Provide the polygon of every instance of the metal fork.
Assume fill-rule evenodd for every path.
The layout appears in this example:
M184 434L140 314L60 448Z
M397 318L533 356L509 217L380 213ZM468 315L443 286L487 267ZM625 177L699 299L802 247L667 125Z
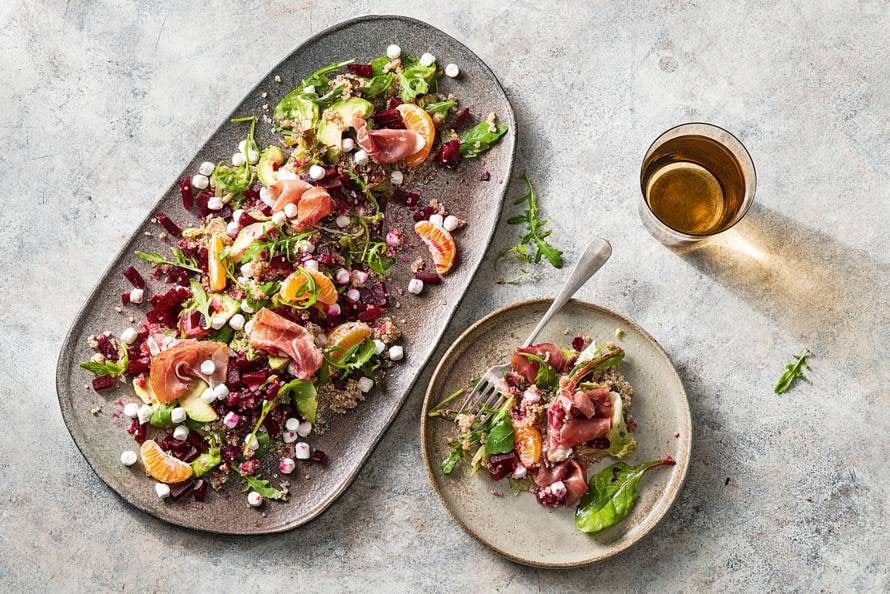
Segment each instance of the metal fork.
M586 282L591 276L599 270L611 256L612 248L608 241L597 237L587 247L554 301L531 333L519 347L529 347L544 327L550 320ZM504 384L504 374L512 368L509 363L490 367L465 399L457 414L477 415L474 424L483 422L491 410L501 406L506 397L501 388Z

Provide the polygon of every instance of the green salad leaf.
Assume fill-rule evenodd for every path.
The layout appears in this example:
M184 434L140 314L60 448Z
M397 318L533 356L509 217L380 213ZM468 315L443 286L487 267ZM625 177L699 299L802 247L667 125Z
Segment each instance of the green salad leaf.
M244 483L243 492L247 492L251 490L255 491L265 498L279 500L284 498L285 492L273 487L268 480L263 479L259 476L253 475L243 475L242 478Z
M181 249L172 246L173 259L168 259L156 253L149 253L136 250L135 255L140 258L155 265L170 265L174 266L198 273L202 273L202 270L199 268L195 259L185 256Z
M373 75L369 80L367 85L363 90L365 94L370 97L375 97L381 94L391 87L395 79L395 74L392 72L384 72L384 68L390 63L390 58L383 56L370 61L372 67Z
M317 393L314 384L310 381L299 379L294 379L280 388L278 393L278 397L284 399L290 398L302 417L311 423L315 423L318 405L317 400Z
M128 352L125 348L120 348L121 354L117 362L106 361L103 363L99 363L92 361L80 362L80 367L85 369L98 376L107 376L118 377L124 373L128 367Z
M403 58L403 65L405 66L402 71L398 76L399 84L399 95L402 100L406 102L413 102L418 96L429 92L431 83L435 80L437 71L435 64L428 66L424 66L412 59Z
M220 448L218 446L214 446L207 451L199 455L191 464L195 477L200 477L216 468L221 462Z
M507 126L486 120L470 128L465 129L458 133L461 142L459 149L464 158L474 158L486 151L507 132Z
M444 101L429 103L424 106L425 111L432 116L438 115L444 119L450 110L458 104L455 100L448 100Z
M643 475L648 470L659 466L676 464L670 457L665 459L648 462L635 466L630 466L622 462L615 463L594 475L589 482L589 490L581 500L576 511L575 522L578 530L588 533L595 533L619 523L629 515L639 498L638 486Z
M209 328L211 317L210 309L211 307L211 300L200 282L196 279L190 279L190 283L192 291L192 295L190 303L186 309L190 310L195 309L201 313L204 317L205 328Z
M447 457L441 462L440 467L444 475L447 475L451 473L457 463L463 458L464 452L463 448L459 440L450 442L451 449Z
M241 193L249 187L252 180L252 175L248 166L229 166L220 161L212 173L211 180L214 186L223 194L233 193L234 194Z
M804 379L805 377L803 370L809 367L805 359L810 355L809 349L805 349L802 353L795 356L795 360L791 363L785 366L785 371L774 386L774 393L781 394L785 393L791 389L797 379Z
M485 450L488 455L507 453L513 451L514 447L514 433L510 413L513 401L509 399L492 417L490 421L488 433L488 438L485 444Z
M623 409L623 402L621 396L615 392L610 392L612 407L611 429L608 438L610 443L609 454L615 458L622 459L631 453L635 448L637 444L636 439L631 436L626 425L625 417Z
M543 258L556 268L562 268L564 264L562 252L547 241L553 231L546 229L547 220L539 218L537 199L533 185L527 173L523 173L523 177L526 183L528 190L527 194L515 200L514 204L518 205L524 203L528 206L522 214L509 218L507 222L511 225L524 224L526 228L526 232L519 242L504 252L501 256L509 256L526 266L539 263ZM524 269L523 274L529 271Z
M320 113L318 105L313 101L304 97L302 89L297 89L287 94L275 107L274 114L275 121L283 128L289 128L298 127L300 131L312 129L318 121Z
M556 370L542 357L533 353L527 353L523 352L519 354L530 360L538 363L538 368L534 383L539 387L547 389L552 389L556 387L558 378Z

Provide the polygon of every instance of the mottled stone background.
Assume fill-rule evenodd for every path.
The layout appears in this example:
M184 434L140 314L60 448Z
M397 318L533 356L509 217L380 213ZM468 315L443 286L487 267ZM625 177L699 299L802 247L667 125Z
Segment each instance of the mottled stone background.
M528 591L890 590L888 518L890 496L887 343L890 339L890 193L886 179L890 161L890 4L876 1L764 2L481 2L469 0L410 2L244 0L222 3L121 0L103 2L7 0L0 5L0 156L4 197L0 260L0 589L9 591L320 590ZM511 194L522 192L517 174L526 168L538 182L543 206L571 263L590 233L610 238L616 254L581 296L635 318L665 346L689 391L695 429L694 455L686 486L670 514L644 542L613 560L575 571L543 571L515 566L486 551L452 522L426 483L418 445L418 415L425 376L353 487L321 519L291 534L265 538L218 538L170 527L132 509L96 479L72 443L59 414L53 382L55 359L65 330L114 253L187 160L257 79L308 36L346 18L371 13L404 13L421 18L459 38L490 64L510 94L519 122L518 164ZM735 233L691 253L672 252L648 237L636 215L638 162L650 141L664 129L689 119L715 122L736 133L752 153L759 175L757 204ZM504 225L448 337L499 305L552 292L568 272L549 270L516 287L494 283L511 272L494 267L494 254L517 239L517 230ZM810 380L782 397L771 387L790 355L808 345L814 352Z

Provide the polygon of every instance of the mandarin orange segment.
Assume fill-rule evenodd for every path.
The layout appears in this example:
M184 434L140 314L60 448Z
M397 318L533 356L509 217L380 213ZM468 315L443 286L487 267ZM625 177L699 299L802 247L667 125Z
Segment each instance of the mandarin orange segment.
M435 266L436 272L440 275L445 275L450 271L456 259L456 245L452 236L447 230L434 224L429 221L420 221L415 224L415 231L429 248Z
M372 329L365 323L358 321L354 321L341 324L334 328L328 335L328 347L332 349L331 358L336 361L340 359L354 346L361 343L372 334Z
M178 459L167 453L153 440L149 439L140 446L140 454L143 465L147 473L153 478L164 483L171 484L183 482L192 476L192 467L187 463Z
M542 440L540 432L534 425L522 425L514 426L514 445L519 454L520 460L525 467L532 468L538 465L541 461L542 449Z
M208 283L211 291L221 291L225 289L226 283L226 273L225 271L226 265L224 261L220 256L224 248L222 240L218 235L213 235L210 239L208 250Z
M422 108L413 104L401 104L396 107L407 129L419 133L425 140L425 145L421 150L409 156L406 160L406 166L413 168L423 163L429 154L433 145L435 137L435 125L430 115Z
M331 279L321 272L300 267L297 271L288 276L281 284L280 293L281 298L287 302L296 303L308 300L310 296L306 274L310 275L315 282L318 302L331 306L337 302L337 291Z

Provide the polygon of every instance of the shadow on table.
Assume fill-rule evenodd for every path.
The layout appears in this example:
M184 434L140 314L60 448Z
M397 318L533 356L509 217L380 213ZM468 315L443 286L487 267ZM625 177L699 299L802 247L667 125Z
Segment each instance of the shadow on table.
M885 356L882 348L890 339L890 265L876 260L866 253L842 244L828 236L763 206L755 204L747 216L734 228L708 242L673 251L703 273L715 279L755 309L776 321L791 336L810 348L822 364L849 366L849 371L863 386L876 384L858 375L865 373L870 377L883 374ZM859 360L857 365L849 365L853 359Z

